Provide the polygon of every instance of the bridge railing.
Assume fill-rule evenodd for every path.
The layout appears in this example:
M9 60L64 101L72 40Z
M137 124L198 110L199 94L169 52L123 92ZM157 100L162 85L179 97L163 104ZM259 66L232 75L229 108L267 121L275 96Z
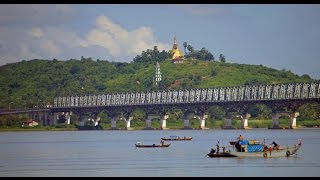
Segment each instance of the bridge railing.
M301 83L275 84L269 85L262 85L242 86L226 87L208 88L167 91L136 92L134 93L118 93L106 94L74 96L60 96L54 98L54 107L75 107L106 106L129 105L165 104L193 103L206 102L215 102L250 101L273 100L293 99L297 99L320 98L320 82Z

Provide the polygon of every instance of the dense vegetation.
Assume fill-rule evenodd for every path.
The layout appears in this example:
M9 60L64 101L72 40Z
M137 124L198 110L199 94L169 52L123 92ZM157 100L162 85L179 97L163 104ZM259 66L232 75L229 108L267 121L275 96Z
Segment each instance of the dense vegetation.
M260 65L254 65L231 63L221 53L217 61L210 52L204 48L198 51L187 45L185 46L190 51L186 53L185 64L174 64L170 62L171 51L158 51L156 46L152 49L148 49L135 57L132 62L128 63L118 62L112 62L104 60L81 57L81 59L59 60L55 59L51 60L36 59L8 64L0 67L0 109L7 109L41 107L53 103L53 98L60 95L93 94L97 94L117 92L129 92L159 90L166 90L231 86L235 86L259 84L285 83L296 82L309 82L315 80L306 75L299 76L288 70L278 70ZM307 104L300 108L307 110L306 112L302 111L299 117L305 119L319 119L319 104ZM268 118L269 110L258 104L250 110L254 118ZM154 86L155 65L159 61L162 74L162 80L158 86ZM223 118L224 112L217 107L213 107L211 119L219 119Z

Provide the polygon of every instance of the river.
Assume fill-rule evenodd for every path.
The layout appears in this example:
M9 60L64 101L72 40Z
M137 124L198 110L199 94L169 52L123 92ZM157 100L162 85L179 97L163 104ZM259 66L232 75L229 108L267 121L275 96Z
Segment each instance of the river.
M307 128L309 129L279 130L264 129L232 130L215 129L205 130L130 130L70 131L14 132L0 132L0 177L6 177L129 177L238 177L242 176L257 177L320 177L320 158L318 154L320 147L320 129ZM241 134L246 139L264 140L268 143L275 141L282 146L295 143L302 138L303 144L297 155L291 157L273 158L209 158L205 156L219 140L221 146L228 145L229 140L234 140ZM193 136L192 141L171 141L171 146L167 148L137 148L133 145L138 142L145 144L158 144L161 137L174 136Z

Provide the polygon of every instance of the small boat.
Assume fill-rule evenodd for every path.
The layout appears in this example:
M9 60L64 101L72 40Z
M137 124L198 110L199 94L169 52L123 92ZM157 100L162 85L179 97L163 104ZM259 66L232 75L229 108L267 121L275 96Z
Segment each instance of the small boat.
M168 138L164 137L160 139L162 140L167 141L186 141L191 140L194 138L192 137L187 137L183 136L185 137L173 136L171 136Z
M221 153L215 153L215 151L211 150L211 152L207 154L207 156L212 157L265 157L263 158L272 157L288 157L293 155L297 153L301 146L302 145L301 140L296 144L291 145L283 146L280 148L275 148L269 147L265 144L257 144L258 141L249 143L249 141L245 140L238 142L234 144L233 148Z
M146 145L138 143L134 145L136 146L134 147L141 148L161 148L168 147L171 145L169 144L156 144Z

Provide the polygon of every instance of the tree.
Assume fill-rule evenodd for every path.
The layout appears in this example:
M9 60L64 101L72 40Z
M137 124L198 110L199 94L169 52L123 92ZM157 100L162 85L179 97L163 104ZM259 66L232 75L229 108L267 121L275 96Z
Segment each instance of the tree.
M191 45L187 45L188 52L189 50L191 53L195 50L194 49Z
M226 63L224 62L226 62L225 57L223 54L220 54L219 57L220 62Z
M186 49L188 45L187 42L184 42L183 44L185 55L186 53Z

